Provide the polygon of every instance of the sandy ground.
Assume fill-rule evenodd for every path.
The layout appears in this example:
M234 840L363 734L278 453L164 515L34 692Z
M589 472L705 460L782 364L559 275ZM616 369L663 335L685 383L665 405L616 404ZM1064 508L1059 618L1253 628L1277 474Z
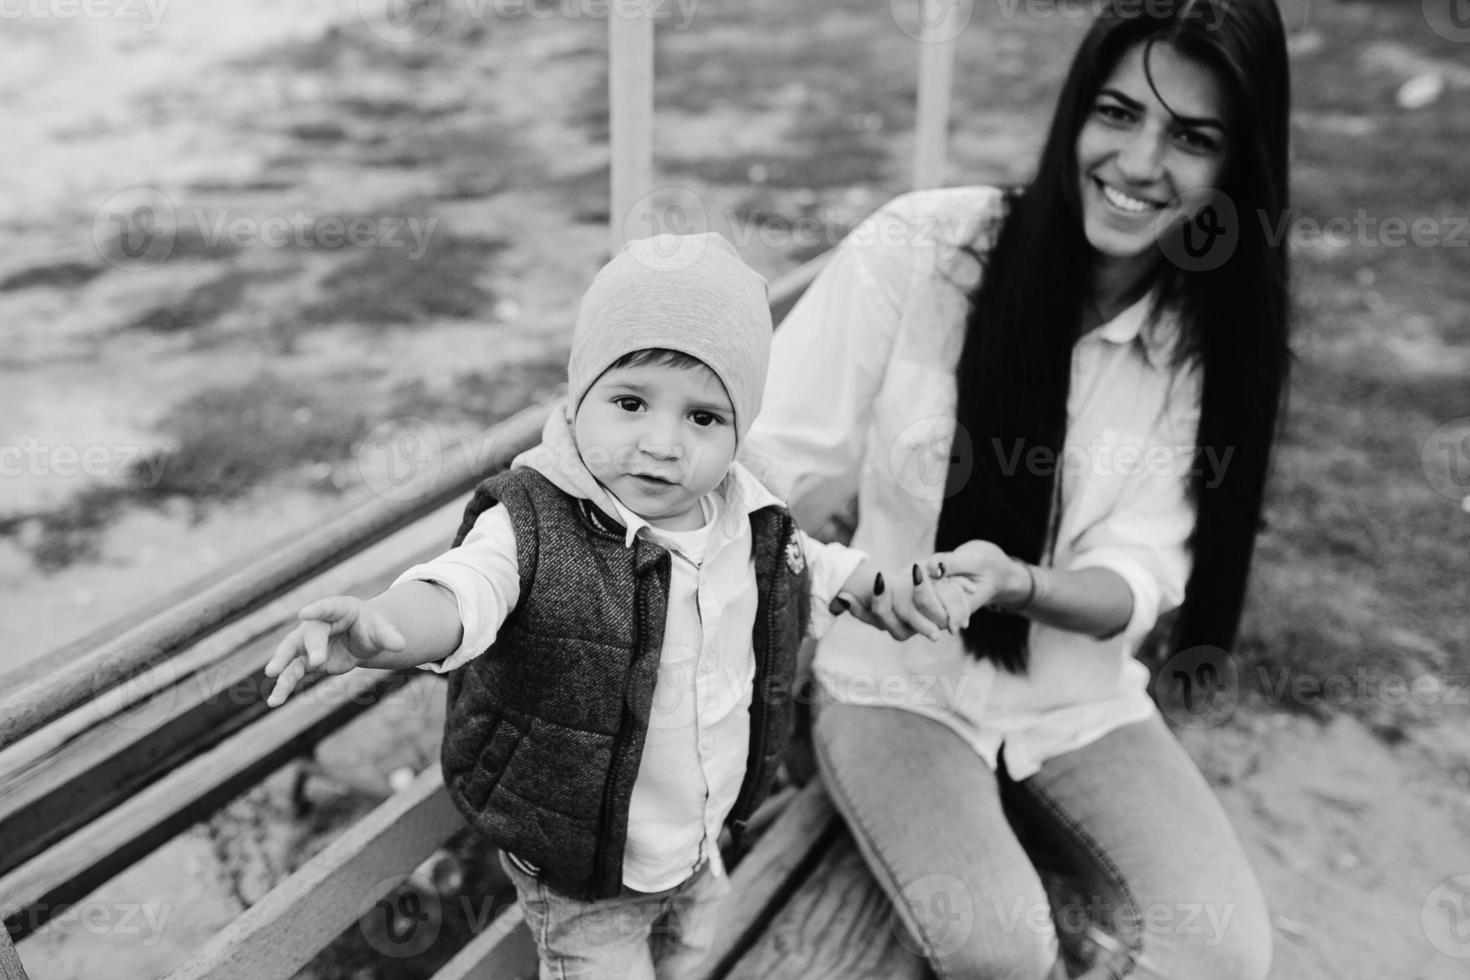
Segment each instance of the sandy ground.
M96 267L93 218L112 194L141 185L163 188L176 202L260 216L301 206L347 214L431 198L461 236L492 235L510 243L481 278L496 296L492 329L442 316L362 341L346 324L297 337L287 359L229 313L212 326L207 340L125 328L157 299L212 280L209 261L182 261L131 274L107 270L77 288L0 290L0 445L105 447L114 463L95 478L58 473L57 459L6 477L0 517L60 505L87 486L121 481L121 454L161 446L158 424L183 398L273 368L305 383L352 362L365 404L418 377L453 374L473 346L512 366L561 350L577 292L606 249L605 227L577 213L596 209L606 149L567 109L595 73L587 55L601 44L600 24L492 31L472 57L485 79L471 100L503 143L450 147L456 164L435 169L359 166L349 152L299 157L303 134L333 121L312 107L325 98L407 99L421 109L466 99L462 81L430 65L405 92L400 77L348 59L332 71L238 71L232 66L321 39L330 26L355 23L357 0L172 3L158 31L90 21L7 21L0 42L0 100L12 125L6 153L23 164L0 185L0 232L12 246L0 260L0 277L71 262ZM1470 748L1460 704L1444 718L1391 747L1348 717L1322 723L1297 715L1243 709L1222 726L1180 732L1234 819L1271 902L1277 934L1276 979L1464 977L1470 950ZM26 548L35 526L0 541L0 673L14 669L267 540L334 514L344 500L293 476L266 483L231 501L127 511L101 534L95 558L42 575ZM208 826L194 829L90 896L111 918L56 923L19 946L27 967L40 980L161 975L238 911L313 841L284 818L285 772ZM659 135L661 153L679 155L709 144L754 155L779 151L782 130L770 120L719 105L704 112L672 108ZM363 724L393 750L364 753L357 730L336 737L321 754L360 782L385 783L387 771L433 757L433 736L405 732L390 709ZM954 151L966 159L1011 157L1040 137L1024 120L1000 112L989 132L961 134ZM888 188L823 193L823 203L857 217L873 207ZM791 266L792 256L748 238L746 257L771 275ZM321 803L346 820L369 802L317 785ZM321 464L350 494L361 492L362 470L352 459ZM310 252L290 258L306 268L305 288L318 289L325 260ZM238 267L259 272L287 260L256 249ZM155 919L121 922L122 909L137 902L155 911ZM442 422L445 439L474 430L471 419ZM801 102L801 92L776 94L769 115ZM545 189L494 193L535 177ZM735 203L707 192L716 216ZM259 879L230 882L242 863Z

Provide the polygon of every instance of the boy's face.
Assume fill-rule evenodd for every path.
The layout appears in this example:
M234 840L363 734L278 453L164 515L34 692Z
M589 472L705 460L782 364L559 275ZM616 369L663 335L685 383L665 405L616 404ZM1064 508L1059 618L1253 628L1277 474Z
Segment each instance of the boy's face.
M682 368L660 364L610 368L591 386L576 413L573 430L581 458L595 478L626 507L655 527L667 530L693 530L704 524L699 499L720 484L734 458L736 445L734 410L722 382L705 366Z

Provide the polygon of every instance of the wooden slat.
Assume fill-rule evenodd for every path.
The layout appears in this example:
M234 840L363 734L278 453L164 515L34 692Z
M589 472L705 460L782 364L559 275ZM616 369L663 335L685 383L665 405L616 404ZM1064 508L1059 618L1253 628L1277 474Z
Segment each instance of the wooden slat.
M647 196L652 188L652 152L654 52L654 26L649 0L639 0L622 5L609 18L609 57L610 165L611 195L609 216L610 250L615 253L631 238L644 237L655 232Z
M0 980L28 980L27 974L14 947L7 931L0 927Z
M434 974L431 980L534 980L538 972L538 961L534 940L526 928L519 905L513 905L491 922L489 927L477 935L447 963Z
M145 786L269 711L262 692L268 689L262 670L288 622L294 624L296 611L309 600L334 593L368 594L389 583L401 568L445 547L460 509L457 502L440 509L428 519L208 637L179 656L142 675L0 753L0 874L11 870Z
M900 922L894 917L889 900L871 876L851 839L844 830L824 851L819 862L729 974L727 980L923 980L931 975L924 960L899 941Z
M724 910L709 956L695 976L703 980L714 980L725 975L754 937L762 931L789 895L794 892L819 858L824 847L838 834L840 821L820 786L813 782L796 795L731 873L732 893Z
M481 477L507 465L515 451L535 445L549 410L549 403L527 409L493 427L479 441L445 450L440 467L399 499L372 499L315 531L293 534L258 562L180 603L167 613L95 645L68 647L43 659L30 670L6 675L13 683L0 689L0 748L4 748L97 696L107 686L118 686L207 635L456 498L463 496Z
M916 121L913 189L927 189L941 186L944 178L955 56L956 40L964 25L958 19L969 15L964 6L949 0L920 0L922 26Z
M20 938L44 923L54 909L79 898L239 794L374 703L386 691L401 688L410 680L420 685L433 683L434 677L369 671L354 671L325 680L143 790L41 854L0 878L0 909L12 934Z
M357 920L360 908L389 892L451 834L465 824L444 791L438 763L421 772L411 785L379 806L238 917L171 974L166 980L258 980L289 977L306 964L332 939Z

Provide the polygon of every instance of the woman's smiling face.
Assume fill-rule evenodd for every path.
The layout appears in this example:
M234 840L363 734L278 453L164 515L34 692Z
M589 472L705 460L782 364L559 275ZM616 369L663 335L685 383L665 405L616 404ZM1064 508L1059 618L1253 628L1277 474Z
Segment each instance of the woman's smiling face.
M1149 46L1141 42L1125 52L1096 95L1076 144L1084 230L1089 243L1102 260L1153 261L1152 248L1165 230L1191 218L1206 198L1200 191L1218 186L1228 150L1225 91L1214 71L1162 42Z

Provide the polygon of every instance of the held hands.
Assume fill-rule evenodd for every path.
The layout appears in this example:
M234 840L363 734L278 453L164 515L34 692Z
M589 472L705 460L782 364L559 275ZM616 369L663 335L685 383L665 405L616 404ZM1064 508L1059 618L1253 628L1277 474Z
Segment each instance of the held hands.
M267 699L268 706L275 707L284 702L291 692L308 673L319 671L329 675L345 673L384 653L403 650L405 639L387 617L357 598L349 596L334 596L311 603L299 612L300 623L285 636L264 669L266 677L277 677L277 683Z
M850 611L854 617L903 641L919 633L931 640L938 640L945 631L956 635L968 621L972 611L980 605L973 600L975 585L966 577L947 577L941 572L925 573L932 560L880 572L872 562L865 560L848 579L831 605L831 612Z
M878 573L870 561L863 562L843 586L832 606L832 612L850 611L856 618L903 641L918 633L936 641L943 631L958 635L975 611L990 605L1020 612L1035 598L1035 579L1025 564L1007 555L1000 547L988 541L972 540L949 552L939 552L916 564Z
M933 554L925 563L928 574L964 584L972 602L971 611L992 605L1014 612L1022 611L1035 597L1036 585L1034 574L1022 561L1011 557L993 543L977 539L969 541L952 551Z

